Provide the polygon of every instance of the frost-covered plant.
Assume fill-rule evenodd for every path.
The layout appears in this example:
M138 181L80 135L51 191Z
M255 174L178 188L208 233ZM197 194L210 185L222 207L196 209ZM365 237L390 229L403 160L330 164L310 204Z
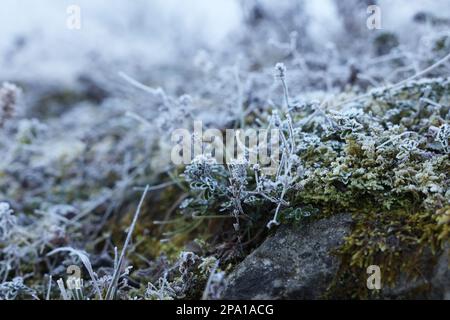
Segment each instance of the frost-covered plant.
M450 153L449 143L450 135L450 126L448 123L444 123L438 130L436 138L442 146L443 150L447 153Z
M221 186L219 180L226 175L225 171L222 166L218 165L215 158L204 155L200 155L195 158L192 161L186 168L183 174L184 179L189 185L191 189L196 190L208 191L212 193L224 191L219 189ZM207 196L205 193L204 197L206 200Z
M0 127L2 127L8 119L12 118L17 112L17 108L21 94L21 89L15 85L7 82L4 82L0 88Z
M16 277L11 281L6 281L0 284L0 300L14 300L19 298L24 299L38 299L37 294L36 296L36 291L26 286L22 277Z
M224 271L220 271L218 267L220 262L217 259L209 257L210 258L204 258L202 262L199 267L204 275L209 273L208 280L204 289L202 297L203 300L216 300L221 299L227 283L226 275Z
M0 241L3 242L7 241L15 230L17 226L17 217L13 215L13 211L11 208L9 203L5 202L0 202Z
M0 274L3 279L7 278L11 275L20 275L22 266L30 263L36 264L43 259L43 252L46 250L64 242L66 235L67 220L63 217L45 213L41 213L28 219L23 216L18 217L13 212L8 203L2 202L0 205L0 229L1 233L0 242Z
M148 286L145 292L145 299L152 300L173 300L176 296L176 290L171 287L171 283L167 280L167 273L165 273L163 277L159 278L157 286L153 285L152 283L148 283Z
M223 292L225 281L225 274L218 269L218 262L216 258L212 257L205 257L201 258L192 252L187 251L183 251L172 265L164 271L161 277L154 284L150 282L145 291L144 298L151 300L165 300L182 299L188 297L198 290L204 292L208 292L208 298L218 297Z
M273 217L267 224L268 228L279 224L278 216L282 207L288 204L284 199L287 192L296 187L297 173L300 165L299 158L296 154L298 148L291 116L289 111L290 107L289 96L286 80L286 67L281 62L275 66L275 78L281 81L284 93L284 102L282 115L276 108L269 119L268 129L276 129L281 143L279 150L279 155L275 154L271 157L279 157L276 161L277 165L272 176L265 174L261 175L260 166L251 166L246 158L234 160L224 166L218 165L212 158L208 160L205 156L200 156L192 161L185 170L183 177L193 191L202 191L194 196L199 199L216 201L222 199L221 209L230 212L236 219L235 230L239 230L239 217L246 217L243 205L250 205L259 201L269 201L276 205ZM250 180L256 182L254 189L249 188ZM191 209L196 204L202 205L198 201L194 202L190 201ZM209 190L207 198L205 194L205 190ZM252 177L248 176L249 171L253 173ZM204 201L204 206L208 205L208 201ZM253 150L246 150L247 155Z

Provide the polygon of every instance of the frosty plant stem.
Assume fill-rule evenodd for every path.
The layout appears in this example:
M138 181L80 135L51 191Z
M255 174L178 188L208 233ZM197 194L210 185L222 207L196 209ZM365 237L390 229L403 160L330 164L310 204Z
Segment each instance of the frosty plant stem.
M136 224L141 211L142 206L149 189L149 185L147 185L143 193L137 208L132 222L129 228L127 236L118 261L115 269L113 274L111 282L106 294L106 299L111 301L115 297L117 290L117 285L120 274L120 271L125 257L126 251L131 240L132 234L134 230Z
M441 65L449 61L450 59L450 53L432 65L421 71L410 77L395 84L388 86L384 87L383 90L390 90L398 88L409 82L414 80L430 72ZM335 108L340 107L348 103L358 101L365 98L370 97L371 93L368 93L361 95L344 101L336 105L335 104Z
M284 202L284 197L287 189L285 185L284 184L283 189L281 195L276 208L275 213L272 220L268 222L267 227L267 228L271 229L273 226L277 226L280 224L278 220L279 211L280 211L283 200Z
M286 68L284 64L282 63L277 63L275 67L275 78L279 79L281 81L283 89L284 95L284 107L287 112L288 112L289 108L289 94L287 84L285 79L286 75Z
M285 104L285 108L288 112L289 108L289 99L288 88L286 82L284 78L281 79L281 80L283 88L284 94Z
M79 250L69 247L61 247L63 248L58 248L48 253L47 256L50 256L60 252L68 252L72 255L77 256L81 261L87 270L92 280L93 285L99 299L103 300L100 288L98 284L98 279L92 267L92 265L87 254L83 251ZM60 287L61 294L65 300L68 300L64 297L67 295L67 291L65 289L63 280L59 279L57 282L59 289Z
M382 144L377 147L377 149L380 149L386 145L395 141L401 138L406 135L417 135L417 132L409 131L407 131L395 136Z
M240 128L243 128L245 124L245 113L243 99L243 93L241 81L239 75L239 67L237 64L234 71L236 80L237 92L237 97L238 109L240 113L239 117L240 123Z
M268 222L267 226L270 230L271 227L279 225L278 217L282 206L284 202L284 198L291 185L294 180L291 175L292 163L293 156L295 152L294 137L294 132L292 123L292 119L289 112L289 96L287 84L285 80L286 73L286 69L285 65L281 63L277 63L275 67L275 78L280 79L284 90L285 110L285 119L279 125L282 130L280 130L280 134L282 141L283 150L281 160L277 171L276 178L277 180L282 179L282 189L280 197L279 197L273 218ZM288 134L288 140L283 131L283 124L286 126Z

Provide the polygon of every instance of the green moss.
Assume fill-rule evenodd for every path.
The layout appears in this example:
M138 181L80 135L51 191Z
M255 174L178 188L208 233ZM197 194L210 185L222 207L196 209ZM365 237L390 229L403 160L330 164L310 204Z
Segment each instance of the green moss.
M450 207L442 209L435 213L411 210L398 210L387 212L370 212L353 214L354 226L350 235L345 239L345 243L335 252L341 259L341 266L338 275L330 289L328 295L353 298L376 298L378 293L367 290L365 285L367 277L366 268L371 265L379 265L381 272L381 276L384 286L395 286L402 275L408 282L423 277L425 273L433 267L437 257L441 254L448 239L450 223L449 224ZM416 294L423 294L429 287L421 286L422 290Z
M442 125L449 109L448 104L434 110L409 102L421 97L421 89L428 87L436 102L447 98L448 84L441 86L433 82L424 85L417 85L402 90L386 99L375 99L366 103L365 112L377 116L382 129L351 134L344 138L337 152L316 153L317 158L311 156L311 150L303 156L305 163L313 168L308 176L302 183L303 189L295 195L295 204L299 206L313 205L327 216L339 212L352 213L354 225L350 235L345 239L345 243L335 252L341 259L340 270L327 295L328 297L377 298L379 294L366 289L366 268L371 265L380 265L383 283L388 286L394 286L402 276L411 279L423 277L433 266L449 239L450 213L448 184L450 168L449 156L443 151L437 151L425 138L430 127ZM384 148L376 148L397 135L395 129L399 132L412 131L417 133L418 149L410 152L405 156L400 156L402 139L395 139ZM409 294L421 296L430 286L421 286L417 291ZM332 157L331 161L323 161L322 157Z

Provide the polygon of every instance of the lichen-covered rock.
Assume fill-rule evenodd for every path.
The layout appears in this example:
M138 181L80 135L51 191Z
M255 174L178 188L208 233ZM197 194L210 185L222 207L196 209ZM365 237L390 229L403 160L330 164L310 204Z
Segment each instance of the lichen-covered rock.
M439 259L437 264L434 269L433 276L431 280L431 284L433 289L431 293L431 297L437 299L441 299L450 300L450 244L446 245L446 249Z
M408 276L407 272L401 274L399 278L393 286L383 285L380 291L373 297L387 299L419 299L450 300L450 266L449 262L450 246L447 246L439 256L434 259L432 254L428 251L424 253L420 262L416 267L420 274L419 277L412 278Z
M366 291L367 297L378 299L450 299L450 282L449 245L435 260L430 252L424 253L421 260L417 265L417 269L420 273L421 277L411 278L406 271L397 280L394 284L386 284L381 276L381 290L368 290L366 280L370 275L361 270L363 275L345 278L343 282L338 274L347 268L333 252L345 241L345 237L351 232L352 220L348 214L339 214L327 219L318 220L307 224L292 226L283 226L240 264L236 268L231 275L224 297L226 299L318 299L334 297L339 297L340 293L333 292L336 287L335 281L342 281L338 286L347 290L346 295L351 296L356 286L359 292ZM344 283L358 281L359 283Z
M297 226L284 226L268 239L239 265L231 276L224 298L229 299L319 299L331 283L339 267L339 259L332 254L332 250L338 247L344 240L345 235L350 231L351 216L343 214Z

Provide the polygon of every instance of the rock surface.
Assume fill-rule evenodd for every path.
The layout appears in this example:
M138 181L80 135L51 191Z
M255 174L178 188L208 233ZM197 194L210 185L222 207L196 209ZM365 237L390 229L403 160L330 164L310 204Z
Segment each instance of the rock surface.
M431 279L431 284L433 289L431 298L436 299L441 299L450 300L450 244L446 245L446 249L440 258L434 270L433 275Z
M342 214L325 219L298 226L282 226L274 235L270 237L241 263L236 268L231 276L223 298L232 300L247 299L321 299L333 280L340 265L340 260L330 252L344 242L344 238L351 230L351 215ZM435 265L430 267L429 263L419 266L423 275L421 279L411 280L401 276L397 284L392 288L383 286L378 298L385 299L418 298L423 299L450 299L450 275L449 262L450 246L447 246L443 253L437 260ZM426 255L423 261L432 261L431 256ZM425 292L422 288L428 288Z
M334 256L330 252L342 243L345 235L350 231L351 221L350 215L335 215L329 219L318 220L309 224L294 227L286 226L281 227L273 236L269 238L240 264L233 273L225 292L224 299L319 299L330 284L339 266L339 260Z
M386 287L382 288L382 297L386 299L417 299L450 300L450 244L445 247L445 248L434 264L433 261L433 257L429 251L424 254L423 261L416 267L419 269L422 276L412 280L402 275L394 287Z

